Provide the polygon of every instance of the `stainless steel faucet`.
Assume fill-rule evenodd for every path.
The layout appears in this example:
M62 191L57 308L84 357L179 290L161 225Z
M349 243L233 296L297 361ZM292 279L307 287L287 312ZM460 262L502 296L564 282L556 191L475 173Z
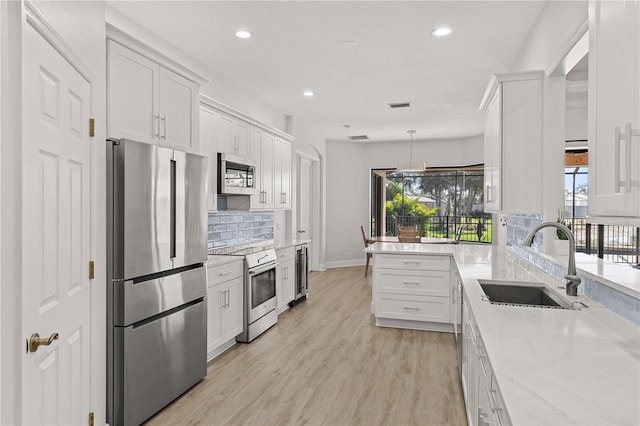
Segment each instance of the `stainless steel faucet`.
M577 286L581 283L581 279L577 275L575 263L575 239L571 230L566 226L562 224L554 222L543 222L532 229L524 240L523 244L527 246L531 246L535 235L538 231L546 227L553 227L562 231L567 235L569 242L569 252L568 271L564 278L567 280L566 285L566 294L570 296L577 296Z

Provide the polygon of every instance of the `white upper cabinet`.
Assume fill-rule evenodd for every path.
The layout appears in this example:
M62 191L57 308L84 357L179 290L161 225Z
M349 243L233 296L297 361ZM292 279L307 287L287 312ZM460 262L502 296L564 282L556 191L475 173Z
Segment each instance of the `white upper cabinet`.
M496 90L485 112L484 153L484 178L485 182L484 197L484 207L485 211L498 212L501 210L501 199L502 143L501 119L502 93L500 85Z
M155 117L158 109L158 91L159 65L133 52L114 42L108 41L108 136L116 138L127 138L143 142L158 143L158 122Z
M220 112L218 118L218 134L217 132L218 147L218 151L241 156L249 156L249 124L237 118L223 112Z
M199 145L201 154L207 156L208 160L209 173L207 179L207 203L208 211L217 211L217 147L215 135L218 111L201 104L199 114L199 136L200 140Z
M274 162L274 174L275 208L282 209L291 209L291 187L292 189L291 178L292 174L291 172L292 164L291 160L292 152L291 142L275 137Z
M490 212L517 213L542 213L542 182L543 84L544 73L540 71L493 75L491 79L480 106L485 118L484 152L485 158L485 211Z
M257 192L250 197L250 205L251 209L274 209L274 136L264 132L257 128L251 128L250 135L250 141L251 155L257 165L257 169L255 178Z
M627 225L640 225L640 0L614 1L591 2L589 12L589 200L588 212L590 220L594 222Z
M194 83L179 75L160 66L159 91L160 138L160 145L168 145L183 150L195 152L199 151L197 135L198 115L198 86Z
M110 39L108 45L108 136L115 138L128 138L144 142L162 145L192 152L198 152L197 124L198 96L199 89L197 84Z

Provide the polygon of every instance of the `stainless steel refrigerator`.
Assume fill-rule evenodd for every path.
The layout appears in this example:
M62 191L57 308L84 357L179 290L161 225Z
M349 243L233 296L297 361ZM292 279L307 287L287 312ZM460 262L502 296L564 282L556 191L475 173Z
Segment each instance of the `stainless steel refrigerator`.
M107 418L110 425L140 424L206 376L206 288L207 226L206 189L207 159L202 156L125 139L108 140L107 159L107 230L108 236L107 259Z

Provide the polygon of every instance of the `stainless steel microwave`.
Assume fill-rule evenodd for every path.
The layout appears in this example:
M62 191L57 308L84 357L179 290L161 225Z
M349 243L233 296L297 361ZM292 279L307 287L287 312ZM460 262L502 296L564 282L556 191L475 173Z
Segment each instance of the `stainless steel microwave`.
M253 160L246 158L225 153L218 153L218 194L234 194L251 195L255 193L255 164Z

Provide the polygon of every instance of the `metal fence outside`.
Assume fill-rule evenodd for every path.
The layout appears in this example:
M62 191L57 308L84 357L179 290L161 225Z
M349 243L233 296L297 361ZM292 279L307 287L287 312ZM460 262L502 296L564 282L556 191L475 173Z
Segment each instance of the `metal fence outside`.
M599 257L612 262L619 263L640 264L640 228L631 226L599 225L587 223L586 218L567 218L565 220L573 231L576 241L576 251L591 254L597 254Z
M458 230L462 228L460 240L465 241L487 243L491 243L492 225L492 217L447 216L433 216L429 217L407 216L386 216L385 229L385 235L390 236L396 236L399 227L413 227L420 231L422 237L433 237L454 238Z

